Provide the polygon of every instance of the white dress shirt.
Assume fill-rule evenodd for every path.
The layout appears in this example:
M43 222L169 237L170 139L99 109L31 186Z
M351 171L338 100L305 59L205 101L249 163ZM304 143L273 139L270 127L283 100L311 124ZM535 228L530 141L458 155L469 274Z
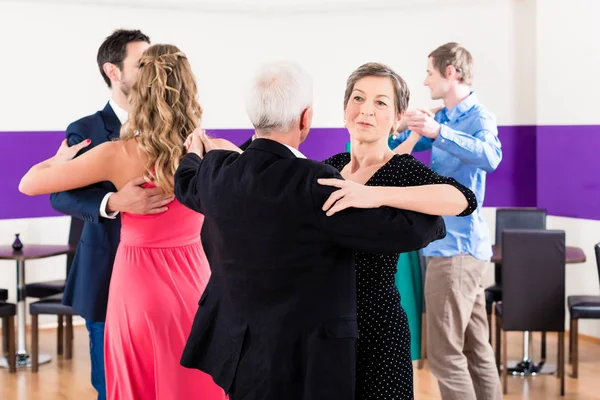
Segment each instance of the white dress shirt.
M306 156L304 155L298 150L292 147L285 144L284 145L298 158L306 158Z
M282 144L288 148L297 158L302 158L306 159L306 156L302 154L299 150L292 147L288 145L281 143ZM253 135L252 137L252 141L254 141L256 139L256 135Z

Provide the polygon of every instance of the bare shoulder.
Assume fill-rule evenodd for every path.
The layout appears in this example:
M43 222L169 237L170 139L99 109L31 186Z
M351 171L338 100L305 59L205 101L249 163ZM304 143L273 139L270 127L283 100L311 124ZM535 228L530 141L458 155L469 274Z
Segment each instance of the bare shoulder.
M106 142L98 146L102 152L101 156L104 161L106 166L110 172L111 179L118 188L122 186L129 180L139 176L142 176L145 170L145 160L141 152L135 139L129 139L127 140L119 140Z

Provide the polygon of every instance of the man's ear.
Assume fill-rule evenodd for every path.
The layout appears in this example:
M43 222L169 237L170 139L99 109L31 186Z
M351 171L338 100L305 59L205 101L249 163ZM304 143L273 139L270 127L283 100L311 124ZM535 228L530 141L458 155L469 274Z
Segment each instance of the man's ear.
M302 113L300 119L300 125L299 125L301 136L301 141L303 141L307 136L310 129L312 125L312 120L313 114L312 109L311 107L307 107Z
M455 67L453 65L449 65L446 67L444 79L445 78L451 80L455 78L457 72Z
M118 67L114 64L107 62L103 64L103 69L104 73L108 76L111 82L116 82L120 81L121 77L121 72Z

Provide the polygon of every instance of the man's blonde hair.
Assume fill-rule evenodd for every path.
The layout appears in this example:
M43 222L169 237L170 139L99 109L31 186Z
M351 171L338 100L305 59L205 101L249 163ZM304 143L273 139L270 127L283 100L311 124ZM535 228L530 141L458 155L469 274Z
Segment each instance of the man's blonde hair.
M473 72L473 63L472 56L468 50L458 43L450 42L439 47L430 53L428 57L431 57L433 66L446 78L446 68L451 65L455 68L459 76L459 81L464 84L469 86L472 84Z

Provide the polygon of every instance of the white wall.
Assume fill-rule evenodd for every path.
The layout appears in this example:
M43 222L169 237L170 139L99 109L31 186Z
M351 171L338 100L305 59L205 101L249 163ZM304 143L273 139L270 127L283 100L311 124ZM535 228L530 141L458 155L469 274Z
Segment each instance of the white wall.
M600 25L597 20L600 10L600 2L593 0L537 0L537 94L538 110L537 114L538 124L554 125L591 124L600 124L597 95L600 91L600 80L598 76L600 69Z
M534 124L535 114L521 115L511 105L519 92L516 77L520 61L515 58L514 43L516 39L515 15L520 4L509 1L474 1L452 2L448 6L434 0L435 8L421 6L400 8L389 12L377 11L358 12L266 16L191 12L66 4L47 5L34 2L0 2L0 37L11 38L18 32L19 40L3 42L3 50L16 63L4 62L0 67L2 75L16 78L6 80L3 92L12 94L0 97L0 107L12 110L0 120L0 130L64 129L68 123L101 107L108 95L95 63L97 47L112 30L120 27L139 28L148 33L154 42L173 42L188 54L197 77L207 126L214 128L250 127L243 108L241 89L248 76L260 62L276 59L292 59L301 63L315 78L315 126L340 127L342 119L342 99L346 79L350 72L364 62L376 60L390 64L409 82L414 106L429 105L428 91L422 86L428 53L440 44L452 40L463 42L472 52L477 62L476 84L480 97L489 108L495 110L500 120L518 124ZM493 19L479 16L494 15Z
M250 128L243 107L242 88L252 70L263 61L285 59L297 60L313 75L315 83L315 127L340 127L342 119L342 99L346 78L353 69L366 61L381 61L394 67L410 84L412 106L434 106L422 84L428 53L442 43L453 40L464 43L475 58L475 86L483 103L496 114L500 125L556 124L600 124L596 95L599 91L598 25L593 18L600 13L600 5L593 0L496 0L368 2L355 1L328 1L322 12L315 12L316 1L302 12L266 12L264 7L251 12L235 12L234 2L225 3L198 1L192 6L176 0L177 7L161 8L159 0L150 2L127 1L128 6L103 6L90 0L78 5L73 2L0 1L0 35L3 39L3 61L0 65L0 76L4 77L0 107L0 131L21 130L62 130L72 121L102 108L109 96L95 64L96 51L102 40L116 28L138 28L150 35L154 43L165 42L176 44L188 55L197 76L207 128ZM598 280L595 270L592 247L600 238L600 222L556 217L549 217L549 227L566 230L568 244L583 247L588 257L587 264L567 266L567 293L598 293ZM0 221L0 243L10 244L15 232L21 232L25 243L67 243L68 217ZM30 281L58 278L64 274L64 256L53 259L28 263L27 276ZM9 263L0 261L0 287L9 287L14 301L15 268ZM581 332L600 337L600 321L581 324ZM485 214L494 232L494 209L486 209Z
M600 91L600 80L597 76L600 69L600 26L596 18L600 11L600 2L593 0L536 0L536 17L532 24L536 30L536 89L536 120L538 125L600 125L597 96ZM598 273L593 248L594 244L600 242L600 221L558 217L548 217L548 229L562 229L566 231L567 244L582 247L587 255L587 263L567 265L566 286L567 295L578 294L600 294ZM580 333L600 337L600 321L584 320L580 324Z

